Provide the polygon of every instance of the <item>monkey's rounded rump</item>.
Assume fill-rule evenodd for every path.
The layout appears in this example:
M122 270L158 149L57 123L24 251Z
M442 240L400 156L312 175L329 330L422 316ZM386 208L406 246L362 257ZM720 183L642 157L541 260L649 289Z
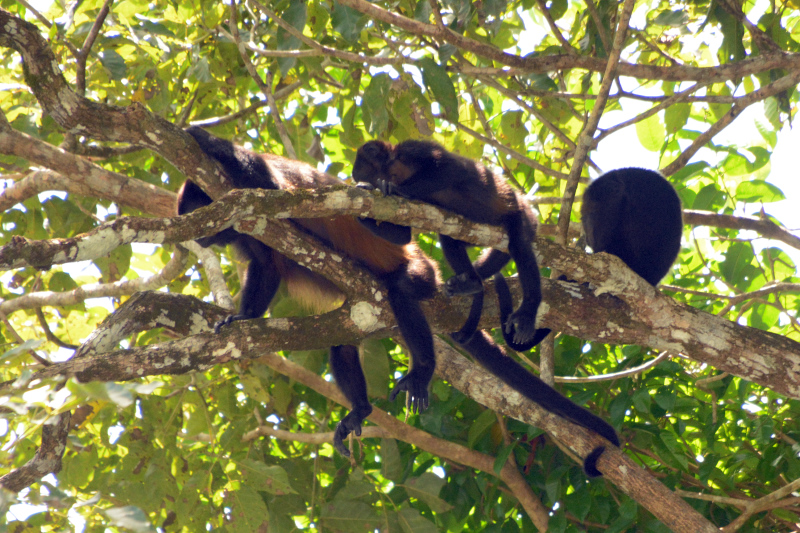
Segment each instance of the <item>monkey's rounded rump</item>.
M583 227L589 245L594 252L606 252L618 256L635 272L654 286L666 275L678 255L683 227L681 202L673 186L659 172L638 168L622 168L605 173L590 184L585 191L581 213Z

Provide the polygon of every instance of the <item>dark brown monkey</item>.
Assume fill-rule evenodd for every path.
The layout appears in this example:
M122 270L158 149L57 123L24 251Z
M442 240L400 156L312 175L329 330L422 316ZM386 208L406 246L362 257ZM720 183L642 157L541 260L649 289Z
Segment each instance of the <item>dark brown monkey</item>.
M550 330L535 328L536 313L541 300L539 270L531 247L535 234L535 218L523 198L509 188L506 183L481 164L449 152L437 144L429 141L409 140L395 146L381 141L371 141L359 148L354 165L353 176L356 181L378 188L385 194L394 194L431 203L453 211L473 221L504 226L509 236L509 254L490 249L473 265L467 256L466 243L440 234L441 243L446 258L457 275L445 282L445 290L450 294L475 294L471 312L466 324L460 331L451 335L475 360L517 391L549 411L599 434L618 447L620 442L613 427L596 415L570 401L512 359L483 331L476 331L481 314L483 290L482 280L494 275L506 342L515 349L528 349L543 339ZM513 314L511 296L503 277L497 273L511 258L515 258L523 290L523 302ZM605 447L599 446L584 459L584 468L588 476L601 475L595 464ZM374 220L364 220L364 224L371 228L376 224Z
M516 263L523 292L523 301L502 325L503 334L509 346L519 351L530 349L541 341L550 331L535 328L536 315L541 299L540 274L532 246L536 233L536 220L527 202L502 179L482 164L450 152L434 142L423 140L408 140L393 146L385 141L368 141L358 149L353 171L354 180L381 189L384 194L394 194L430 203L450 210L474 222L501 225L506 229L509 239L509 254L493 249L484 254L473 264L466 253L467 243L440 234L440 240L445 257L456 275L445 282L445 291L448 295L475 294L482 299L483 280L496 274L512 257ZM478 314L472 313L463 328L453 336L456 340L467 341L477 327L480 314L477 304Z
M659 172L638 168L625 168L607 172L592 182L585 191L581 213L583 226L589 246L596 252L605 252L618 256L636 273L654 286L667 274L679 252L683 227L681 202L673 186Z
M398 227L391 224L376 225L371 231L352 217L293 219L296 224L336 249L357 260L370 270L387 289L387 296L399 328L410 349L412 364L409 373L400 379L390 395L392 401L400 391L407 391L413 411L423 411L428 405L428 387L434 371L435 361L432 334L419 302L434 295L439 283L437 266L413 244L398 245L390 241ZM250 236L228 229L197 241L203 246L232 244L248 261L239 312L226 318L215 326L216 331L234 321L261 317L267 310L282 280L286 282L290 294L312 310L328 310L341 301L342 295L331 282L282 255ZM342 183L337 179L306 164L270 154L257 154L212 135L196 126L186 130L198 143L205 154L220 163L226 176L235 188L293 189L312 188ZM330 365L337 384L352 405L352 409L336 427L333 446L343 455L350 456L344 440L351 431L360 436L362 421L373 411L367 396L366 384L356 346L333 346L330 350ZM211 203L212 199L196 184L187 179L179 192L177 210L180 215Z

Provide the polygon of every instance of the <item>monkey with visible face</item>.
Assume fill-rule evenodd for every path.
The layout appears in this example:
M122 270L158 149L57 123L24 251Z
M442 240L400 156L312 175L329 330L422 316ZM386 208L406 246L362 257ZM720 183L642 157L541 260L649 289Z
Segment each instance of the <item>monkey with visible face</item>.
M472 265L466 253L467 243L440 234L440 239L445 256L457 275L446 282L445 289L448 294L475 294L469 318L460 331L451 335L476 361L517 391L551 412L598 433L616 446L621 444L613 427L596 415L570 401L507 355L485 331L476 331L482 310L483 294L482 280L494 275L506 342L514 349L528 349L543 339L551 330L535 328L536 312L541 301L539 271L531 246L535 235L535 218L522 197L510 189L506 183L481 164L449 152L437 144L429 141L409 140L395 146L381 141L370 141L359 148L354 165L353 176L356 181L379 189L385 194L394 194L431 203L453 211L473 221L504 226L509 236L509 254L492 249ZM513 257L516 262L523 290L523 303L512 314L512 299L504 278L497 272ZM589 476L601 475L595 464L605 447L599 446L584 459L584 469ZM365 224L372 228L377 222L366 219ZM410 227L407 236L410 240Z
M410 349L412 362L410 372L398 381L390 396L392 401L400 391L406 391L415 413L428 407L428 387L434 371L435 361L432 333L419 302L434 296L440 283L437 266L412 243L401 245L393 242L398 226L381 224L371 230L349 215L328 218L292 219L293 223L364 265L386 288L388 300L400 330ZM307 307L318 312L326 311L342 302L342 294L330 281L285 257L256 239L229 228L213 236L197 239L202 246L232 244L249 262L241 290L240 311L215 325L217 331L234 321L261 317L266 312L282 280L286 283L289 293ZM219 163L234 188L295 189L340 184L339 180L306 164L270 154L257 154L212 135L197 126L186 130L197 142L205 154ZM350 456L343 440L352 432L360 436L362 421L373 411L367 396L366 383L356 346L333 346L330 350L330 364L335 381L353 407L337 426L333 444L341 454ZM178 193L177 214L184 214L211 203L212 199L196 184L187 179Z
M532 246L536 233L536 220L527 202L502 179L482 164L450 152L434 142L423 140L407 140L394 146L386 142L374 140L366 143L358 149L353 171L354 180L380 189L386 194L393 194L430 203L452 211L474 222L501 225L506 229L509 240L509 254L493 249L484 254L473 264L466 253L468 243L440 234L440 241L445 257L456 275L445 282L445 291L448 295L475 294L478 299L482 298L483 280L496 274L512 257L516 263L523 292L523 301L501 326L507 343L516 350L527 350L536 345L550 332L546 329L535 329L536 315L541 299L540 275ZM467 341L477 328L480 317L479 305L474 305L478 313L471 313L464 327L454 335L455 340Z
M608 172L591 182L584 194L581 212L582 223L588 244L594 252L605 252L618 256L636 273L654 286L667 274L679 252L683 226L681 202L673 186L659 172L638 168L624 168Z

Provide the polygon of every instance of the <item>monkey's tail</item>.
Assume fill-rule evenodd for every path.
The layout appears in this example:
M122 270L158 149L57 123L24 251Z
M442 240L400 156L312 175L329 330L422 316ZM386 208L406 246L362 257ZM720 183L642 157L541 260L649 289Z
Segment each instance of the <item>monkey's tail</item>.
M480 364L512 388L550 412L592 431L619 447L620 441L613 427L607 422L587 409L576 404L558 392L506 354L504 350L494 342L485 331L479 330L469 341L460 345ZM601 446L594 449L584 460L584 470L588 476L593 477L601 475L595 464L606 447Z
M501 330L506 344L515 351L526 351L531 349L542 341L552 330L545 328L537 329L532 339L526 343L516 343L513 338L513 334L507 332L506 325L509 317L513 311L513 300L507 283L503 275L499 272L494 275L495 290L498 298L498 304L500 315Z

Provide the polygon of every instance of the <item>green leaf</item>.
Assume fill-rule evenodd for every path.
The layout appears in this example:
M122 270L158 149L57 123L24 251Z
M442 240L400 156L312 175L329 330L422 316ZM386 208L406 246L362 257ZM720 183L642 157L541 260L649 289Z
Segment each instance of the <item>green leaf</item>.
M739 242L733 242L726 252L724 261L720 265L720 271L725 279L729 282L739 286L743 281L746 274L752 272L752 263L754 259L754 255L751 247L747 244Z
M692 207L693 209L715 211L722 207L725 203L725 196L723 192L719 190L716 184L709 184L701 189L696 196Z
M452 509L452 505L439 498L439 494L446 481L433 474L427 472L416 478L409 479L403 486L409 495L417 498L423 501L430 507L432 511L439 513L446 512Z
M190 79L205 83L213 82L214 80L213 76L211 75L208 60L204 57L200 57L193 60L187 72L187 75Z
M653 152L659 152L662 148L666 139L666 132L664 126L661 122L658 114L656 114L636 123L636 130L638 138L642 146L646 149Z
M383 476L397 483L402 480L404 469L396 439L383 438L380 443L381 459L381 472Z
M268 466L261 461L249 459L243 459L236 462L238 469L242 474L246 484L257 489L278 495L292 494L296 494L290 483L287 473L282 467L275 465Z
M336 532L353 533L362 533L379 529L381 524L381 521L371 506L365 503L354 501L336 501L322 506L320 516L320 521L325 528Z
M650 409L651 397L649 391L640 389L636 391L633 395L633 403L637 411L643 413L647 413Z
M386 131L388 125L389 117L386 107L391 83L391 79L388 74L382 73L372 77L369 86L365 89L362 101L362 117L367 130L372 136L379 137Z
M102 65L108 70L112 79L119 80L124 79L127 73L127 68L123 57L113 50L104 50L98 54Z
M147 532L156 531L149 521L146 514L142 510L137 507L131 506L118 507L107 509L103 512L109 517L111 525L112 525L136 532Z
M675 27L680 27L684 26L690 22L689 14L684 10L676 10L674 11L662 11L653 19L653 23L657 25Z
M665 387L661 387L656 393L653 398L658 406L662 408L665 412L671 412L674 408L676 400L676 396L675 392Z
M502 469L506 463L509 456L516 446L516 441L509 445L505 445L501 447L497 455L493 464L493 470L495 474L499 475Z
M41 339L29 339L16 346L13 347L0 355L0 362L6 361L7 362L16 357L22 355L27 355L28 351L36 349L43 344L45 341Z
M497 416L495 412L489 409L484 409L476 419L470 424L468 434L467 443L470 448L474 448L476 442L497 422Z
M681 130L686 125L691 113L691 104L683 103L679 103L669 106L664 112L664 119L667 133L674 134Z
M511 147L524 147L526 138L528 132L524 122L524 114L520 111L510 111L503 113L500 122L501 126L498 135L503 143Z
M230 519L226 529L241 533L259 531L270 523L270 516L266 505L260 494L252 487L244 485L239 487L233 486L226 491L226 502L230 507Z
M389 387L388 379L390 375L389 357L383 342L379 339L367 339L360 344L360 355L368 390L368 396L373 397L387 398Z
M126 244L115 249L105 257L98 258L93 261L100 271L102 276L101 279L105 283L117 281L124 277L130 267L130 262L132 255L132 249L130 244Z
M406 533L438 533L440 530L436 525L421 515L420 512L412 508L401 508L397 514L398 519L403 531Z
M361 27L358 23L362 15L359 11L344 5L338 2L334 2L331 14L331 20L333 29L339 33L347 42L352 43L358 41L360 34Z
M426 86L431 92L436 100L440 105L445 118L451 122L456 123L458 120L458 101L456 94L455 87L445 68L438 64L431 57L423 57L419 62L419 66L422 72L423 80Z
M744 202L750 202L769 203L787 199L779 188L763 180L751 180L742 182L737 186L736 193L736 200Z

